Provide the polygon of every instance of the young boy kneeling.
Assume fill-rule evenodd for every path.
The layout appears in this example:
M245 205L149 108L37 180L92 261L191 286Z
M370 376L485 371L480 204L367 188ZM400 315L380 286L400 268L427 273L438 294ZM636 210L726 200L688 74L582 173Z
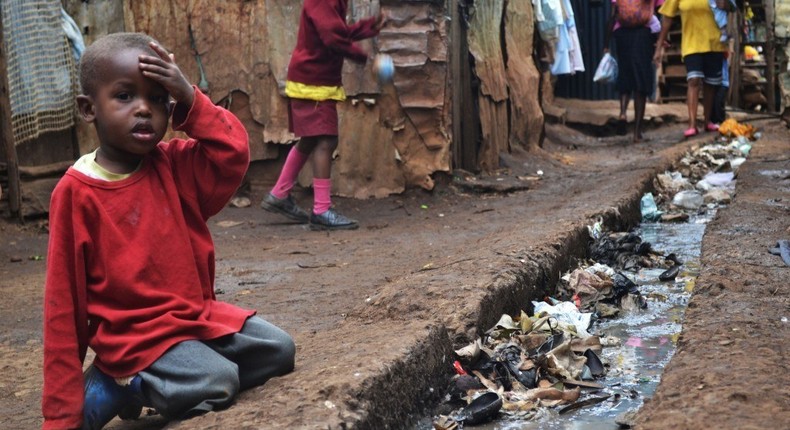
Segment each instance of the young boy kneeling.
M80 66L82 93L77 100L82 119L95 125L100 145L96 151L80 158L66 173L52 194L50 217L50 236L44 310L44 381L42 406L45 429L66 428L99 429L116 416L135 418L143 406L153 407L167 419L179 419L229 406L238 392L294 370L295 345L288 334L245 309L216 300L214 291L215 251L206 220L224 207L242 180L250 158L246 131L238 120L188 83L170 54L150 37L136 33L117 33L98 40L85 51ZM174 129L185 132L190 138L159 142L166 133L171 113ZM96 353L94 362L83 375L82 368L88 346Z

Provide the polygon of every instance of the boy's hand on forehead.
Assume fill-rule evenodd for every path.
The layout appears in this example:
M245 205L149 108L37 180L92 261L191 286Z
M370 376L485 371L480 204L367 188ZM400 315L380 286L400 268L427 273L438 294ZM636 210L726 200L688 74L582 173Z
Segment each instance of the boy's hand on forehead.
M168 53L164 48L157 44L152 42L149 46L157 53L156 57L145 55L139 55L139 66L144 76L157 82L163 86L170 94L175 101L191 106L194 100L194 89L185 77L175 62L173 54Z

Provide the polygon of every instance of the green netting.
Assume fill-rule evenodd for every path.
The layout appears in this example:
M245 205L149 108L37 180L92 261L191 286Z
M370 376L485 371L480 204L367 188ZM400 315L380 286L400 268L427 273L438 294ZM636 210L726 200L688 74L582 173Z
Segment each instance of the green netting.
M0 0L0 14L3 24L3 35L5 47L13 132L16 145L35 138L46 132L68 129L74 124L74 97L76 86L76 69L70 46L61 23L61 3L57 0Z

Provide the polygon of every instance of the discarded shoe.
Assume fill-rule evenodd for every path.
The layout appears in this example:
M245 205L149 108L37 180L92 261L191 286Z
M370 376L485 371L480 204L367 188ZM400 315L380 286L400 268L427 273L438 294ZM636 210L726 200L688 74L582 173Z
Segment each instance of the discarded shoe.
M588 349L584 351L584 355L587 359L586 365L590 370L593 376L597 377L605 375L605 369L603 364L600 359L592 349Z
M512 376L527 389L536 388L537 386L537 367L529 370L521 370L520 368L522 351L518 346L510 345L502 350L502 358L504 358L508 369Z
M277 197L270 193L268 193L261 203L261 208L270 212L277 213L295 221L302 223L307 223L309 219L307 212L295 203L291 195L282 199Z
M689 138L697 135L698 134L698 130L694 127L690 128L688 128L688 129L684 131L684 136L685 138Z
M460 420L469 426L480 424L491 421L497 415L503 404L502 398L496 392L487 392L474 400L462 410Z
M492 363L493 372L490 376L496 383L502 386L505 391L511 391L513 387L510 378L510 373L507 364L502 362L496 361Z
M671 281L675 279L679 273L680 269L683 265L677 264L671 267L660 274L658 277L660 281Z
M332 209L320 214L311 213L309 221L311 230L346 230L357 229L359 225L357 221L346 217L338 213Z
M629 278L621 272L617 272L612 278L613 286L613 295L612 299L616 302L633 290L637 285Z
M675 279L679 273L681 267L683 263L680 261L675 253L669 253L665 258L665 260L672 262L672 266L660 274L658 277L660 281L671 281Z
M719 125L715 123L711 122L708 122L705 127L705 130L709 132L715 132L719 130Z
M138 418L142 408L141 378L137 375L129 386L121 386L111 377L105 374L92 364L84 373L85 397L83 407L83 429L94 430L101 429L117 415L122 414L124 419ZM136 411L137 415L133 416Z

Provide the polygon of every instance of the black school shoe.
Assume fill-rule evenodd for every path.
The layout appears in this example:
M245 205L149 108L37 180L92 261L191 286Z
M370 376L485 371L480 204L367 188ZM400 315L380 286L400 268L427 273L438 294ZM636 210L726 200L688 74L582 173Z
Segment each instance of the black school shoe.
M310 226L311 230L350 230L357 229L359 226L357 221L346 217L338 213L332 209L330 209L323 213L318 215L311 212L310 219Z
M307 223L310 217L309 217L306 211L299 207L294 201L291 195L283 199L278 198L269 192L261 202L261 208L270 212L280 214L288 218L301 223Z

